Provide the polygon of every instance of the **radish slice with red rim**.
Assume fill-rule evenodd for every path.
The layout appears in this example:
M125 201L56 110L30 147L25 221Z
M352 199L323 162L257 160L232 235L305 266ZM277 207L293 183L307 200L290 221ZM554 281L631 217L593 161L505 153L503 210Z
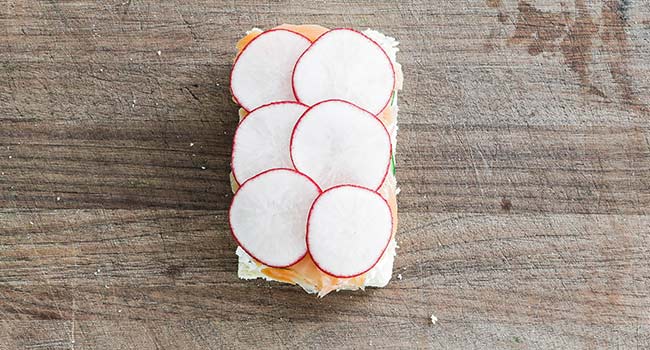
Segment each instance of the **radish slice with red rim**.
M293 85L294 93L298 101L310 105L329 99L340 99L352 102L376 115L380 113L388 104L395 85L395 75L393 66L385 51L376 42L359 32L349 29L333 29L319 37L302 55L297 62L293 74Z
M275 29L261 33L245 46L235 61L231 74L231 90L234 98L245 110L250 111L260 106L271 102L282 101L296 101L293 93L291 79L294 66L298 58L311 44L310 40L300 34L284 29Z
M306 244L306 226L308 213L311 205L320 192L318 186L306 176L291 169L273 169L259 174L245 182L236 193L230 208L229 219L233 236L240 246L253 258L268 266L275 267L286 267L294 264L304 257L307 251Z
M390 163L391 149L390 137L384 125L372 114L348 102L339 100L329 100L317 104L308 109L298 121L293 131L290 148L292 160L295 168L315 180L321 188L325 189L342 184L353 184L374 189L379 188L386 177Z
M357 186L343 185L324 191L314 202L310 211L307 226L307 244L309 252L314 262L320 270L330 275L341 278L347 278L357 276L370 270L380 259L386 249L392 235L392 217L390 208L386 200L377 193L371 190Z
M290 158L289 145L292 131L297 121L307 108L306 106L296 102L275 102L255 109L241 121L234 135L231 166L236 182L242 183L260 172L274 168L292 168L292 163Z

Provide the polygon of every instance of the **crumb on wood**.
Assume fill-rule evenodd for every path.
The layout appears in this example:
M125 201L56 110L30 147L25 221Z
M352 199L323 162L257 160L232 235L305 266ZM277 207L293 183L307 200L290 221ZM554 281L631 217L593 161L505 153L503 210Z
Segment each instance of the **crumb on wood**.
M194 144L192 141L190 144L190 147L193 147L194 145Z
M397 277L399 280L402 280L403 278L402 274L398 274Z
M61 197L57 196L56 199L56 201L60 201L61 199Z
M202 171L203 170L206 170L206 167L205 166L201 166Z
M157 53L158 56L161 56L162 53L161 50L158 50Z
M436 324L438 320L436 316L433 313L430 318L431 323L434 325Z

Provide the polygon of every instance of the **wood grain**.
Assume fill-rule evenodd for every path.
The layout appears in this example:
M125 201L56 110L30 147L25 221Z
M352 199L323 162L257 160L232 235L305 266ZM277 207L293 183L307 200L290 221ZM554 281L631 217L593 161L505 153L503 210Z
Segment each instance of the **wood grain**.
M650 24L650 7L643 1L488 0L459 2L401 1L215 1L74 1L5 1L0 3L0 349L132 349L306 348L595 349L641 349L650 347ZM360 293L340 292L318 300L289 285L239 280L225 213L231 199L228 180L230 145L236 124L236 107L230 99L228 77L237 39L252 26L267 28L286 22L377 29L401 40L399 56L406 78L400 101L400 126L397 160L401 215L394 280L387 288Z
M127 339L139 336L143 327L155 333L175 324L183 325L161 344L168 348L191 332L199 332L218 344L234 345L255 333L262 336L254 341L265 346L318 347L325 338L341 347L367 346L371 341L380 348L415 346L463 346L468 339L455 339L461 334L473 334L477 346L519 346L518 339L529 346L549 347L551 338L579 347L588 344L613 346L650 345L648 334L650 271L641 268L649 257L646 247L650 244L650 220L647 216L554 214L550 215L439 214L435 213L403 214L399 240L400 248L395 270L403 278L394 280L389 288L358 293L340 292L319 300L291 286L237 280L233 242L226 233L226 216L209 211L140 210L44 210L3 212L9 237L4 239L1 315L6 324L34 325L23 321L59 320L68 327L79 327L77 339L88 337L88 348L112 344L105 338L95 338L93 326L107 327L109 332L124 332ZM127 331L117 325L120 320L142 321L140 325ZM71 344L69 331L56 333L65 344ZM352 330L356 336L345 341L343 334ZM438 325L430 325L431 313L438 317ZM236 338L222 340L223 332Z

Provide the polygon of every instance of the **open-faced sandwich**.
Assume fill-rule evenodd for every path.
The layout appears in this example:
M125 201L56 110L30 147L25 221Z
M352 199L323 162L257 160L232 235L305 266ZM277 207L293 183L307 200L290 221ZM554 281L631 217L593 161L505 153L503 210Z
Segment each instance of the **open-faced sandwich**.
M352 290L385 286L391 278L396 246L397 210L394 160L397 128L397 92L402 86L401 66L396 62L397 41L374 30L358 31L346 28L330 29L315 25L283 25L266 31L253 29L235 45L238 51L231 73L231 89L234 101L240 106L239 123L233 141L231 182L234 195L229 215L232 234L239 246L236 252L239 258L238 276L244 279L260 278L299 285L308 292L323 296L334 290Z

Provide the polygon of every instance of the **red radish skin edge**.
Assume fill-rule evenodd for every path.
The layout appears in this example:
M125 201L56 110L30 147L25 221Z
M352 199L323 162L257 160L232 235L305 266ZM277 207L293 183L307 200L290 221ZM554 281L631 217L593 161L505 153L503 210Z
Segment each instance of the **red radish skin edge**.
M309 211L308 215L306 231L306 240L307 252L310 252L309 239L309 225L314 205L318 200L320 196L329 191L341 187L353 187L361 189L377 194L383 201L386 205L389 211L391 218L391 232L392 232L394 223L393 218L392 211L389 204L387 200L377 192L365 187L352 184L341 184L343 185L338 185L321 192L316 198L312 204ZM333 277L338 278L353 278L364 274L376 266L379 261L383 256L392 238L392 234L391 234L380 254L376 260L369 268L362 272L354 275L344 276L346 275L337 275L327 271L320 266L312 256L312 260L318 269L327 274Z
M261 35L272 32L279 31L284 31L293 33L298 35L304 38L309 41L311 47L312 41L304 35L295 31L281 28L277 28L275 29L271 29L263 32L259 34L245 45L238 53L233 64L230 74L230 91L233 98L238 105L248 113L253 111L249 111L244 107L242 105L232 89L232 76L235 66L239 60L241 56L251 43L258 39ZM293 86L293 70L292 73L292 90L295 98L298 103ZM302 57L302 54L298 57ZM260 107L254 108L256 109Z
M234 180L239 186L243 185L237 178L235 170L233 166L234 157L234 153L238 130L240 125L247 119L248 115L240 121L235 131L233 138L233 145L231 151L231 160L230 165ZM308 108L308 106L296 101L276 101L278 102L273 102L265 104L254 109L246 113L250 114L261 108L273 105L282 104L298 104L303 106ZM280 169L287 169L285 168L273 168L267 170ZM309 179L313 182L313 181L310 177ZM293 136L293 131L292 134ZM293 165L293 160L292 163Z
M339 102L343 102L355 107L365 112L370 115L378 121L382 126L387 136L389 141L390 149L388 157L388 163L382 179L379 184L375 191L380 189L384 183L388 174L390 167L390 160L392 156L392 142L390 136L390 134L381 120L377 116L362 108L358 106L353 103L343 100L339 99L331 99L327 100L321 101L309 107L297 121L292 131L291 136L289 148L290 148L290 157L293 167L300 172L296 165L294 161L292 152L293 146L294 135L298 125L302 120L305 115L313 108L317 106L322 103L335 101ZM364 188L366 187L355 185L351 185ZM333 186L332 188L338 187L342 185Z
M231 236L233 237L239 247L240 247L250 256L257 261L269 267L276 268L284 268L289 267L297 263L303 259L308 253L309 249L299 258L295 261L287 265L279 266L267 264L267 263L259 259L249 252L241 243L238 239L234 232L232 228L231 217L231 213L229 209L229 214L228 216ZM281 170L287 170L298 174L303 176L315 185L319 192L319 194L316 198L322 194L323 192L316 182L308 176L293 169L285 168L272 168L274 169L269 169L258 174L245 181L240 187L241 188L248 182L262 175L272 171ZM234 195L231 203L231 207L237 194L239 190ZM391 216L391 226L392 224L392 214ZM311 212L311 206L310 208L310 214Z
M343 30L351 31L359 34L363 36L377 46L381 51L387 59L391 68L393 78L393 82L391 92L395 91L396 81L395 75L396 75L395 69L392 61L381 45L366 35L361 32L351 28L334 28L324 33L315 40L298 58L292 72L292 88L293 94L297 101L302 103L296 91L294 82L295 78L295 69L298 64L305 54L315 44L323 37L332 31ZM392 92L383 108L376 114L370 113L376 116L382 113L389 104L392 96Z

